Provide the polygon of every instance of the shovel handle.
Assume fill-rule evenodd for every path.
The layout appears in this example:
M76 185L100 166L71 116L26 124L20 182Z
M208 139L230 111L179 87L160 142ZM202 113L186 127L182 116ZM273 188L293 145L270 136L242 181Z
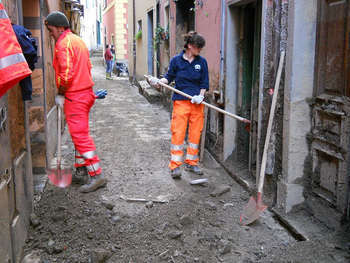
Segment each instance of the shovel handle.
M57 163L58 169L60 169L61 161L61 118L62 120L61 114L62 116L61 109L61 108L58 104L57 106L58 115L57 130L58 130L57 135Z
M215 106L210 104L203 101L204 102L200 103L212 109L236 119L245 123L250 123L250 120L247 119L234 114L221 109ZM168 85L161 82L158 82L160 85L177 93L181 95L190 99L193 97L183 92ZM153 76L145 75L144 76L148 81L148 79Z
M267 158L267 152L269 144L274 116L277 100L281 77L282 70L283 68L285 55L285 51L282 51L281 54L278 69L277 75L275 83L273 97L270 111L268 124L263 153L259 179L258 188L258 195L262 193L265 175L265 171Z

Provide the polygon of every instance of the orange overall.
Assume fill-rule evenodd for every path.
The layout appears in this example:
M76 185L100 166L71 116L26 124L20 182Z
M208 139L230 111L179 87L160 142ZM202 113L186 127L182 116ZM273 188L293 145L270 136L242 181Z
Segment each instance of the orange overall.
M0 97L2 96L11 88L22 79L28 76L32 73L28 65L22 52L21 46L18 42L15 34L11 25L11 22L3 6L0 2L0 39L1 37L0 46Z
M92 66L89 57L89 52L85 44L81 38L73 33L69 30L64 31L56 43L53 64L56 75L56 82L57 88L64 87L66 91L65 96L64 111L70 134L76 150L80 153L76 155L76 167L82 166L86 166L90 177L101 173L100 161L95 151L96 149L94 142L89 133L89 112L95 101L95 95L92 88L94 84L91 74L91 70Z
M175 100L173 104L173 109L171 125L172 138L171 139L171 160L168 167L172 170L182 165L183 161L183 145L186 133L187 127L188 125L188 144L186 156L185 163L192 165L198 165L199 158L198 155L199 144L202 130L203 129L204 113L204 104L194 104L187 100Z

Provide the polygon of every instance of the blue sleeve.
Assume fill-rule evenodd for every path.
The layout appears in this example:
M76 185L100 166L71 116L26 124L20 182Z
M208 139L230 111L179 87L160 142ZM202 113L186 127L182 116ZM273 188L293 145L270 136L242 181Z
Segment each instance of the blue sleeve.
M207 62L204 58L203 64L203 68L202 75L200 83L200 89L206 89L208 92L209 88L209 81L208 66Z
M164 78L166 78L167 79L169 84L176 78L176 68L175 57L173 57L170 62L169 68L167 73L165 74Z

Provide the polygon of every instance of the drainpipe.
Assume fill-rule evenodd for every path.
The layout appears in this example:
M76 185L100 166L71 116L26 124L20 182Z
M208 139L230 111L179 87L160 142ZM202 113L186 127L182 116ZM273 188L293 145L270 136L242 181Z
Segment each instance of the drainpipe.
M133 0L133 76L132 81L134 85L136 82L136 45L135 34L136 29L135 20L135 0Z
M41 56L42 62L43 82L43 93L44 119L44 123L45 137L46 145L48 141L48 136L47 117L47 106L46 87L46 79L45 60L44 41L44 37L43 22L42 24L43 19L44 5L44 0L40 0L40 25L41 45L41 52L42 52ZM46 165L47 169L49 167L48 162L48 156L47 145L46 146Z
M266 25L265 25L267 17L267 0L263 0L262 3L261 29L261 42L260 47L261 45L260 56L260 70L259 75L260 75L259 79L258 112L257 135L257 142L256 165L256 185L258 185L258 183L260 172L260 148L261 134L263 111L263 103L264 83L265 79L264 77L265 67L264 63L265 53L266 44L265 43L266 30Z
M18 18L18 23L19 25L23 25L23 11L22 4L22 0L18 0L15 2L17 2Z
M220 68L219 83L220 97L218 102L219 104L223 104L224 102L224 90L223 92L224 86L224 80L225 82L224 73L224 59L225 39L225 18L226 14L225 9L226 2L225 0L221 0L221 24L220 49Z

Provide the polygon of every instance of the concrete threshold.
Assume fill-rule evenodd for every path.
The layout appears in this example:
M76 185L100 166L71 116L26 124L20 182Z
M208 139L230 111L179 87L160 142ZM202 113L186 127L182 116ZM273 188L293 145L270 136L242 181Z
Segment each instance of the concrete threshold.
M269 211L273 213L275 219L277 220L281 227L282 227L297 241L305 241L309 240L309 239L305 233L299 229L298 225L295 221L291 220L292 216L293 215L288 215L284 214L273 207L268 207ZM219 163L224 170L240 185L248 192L251 194L255 192L256 192L255 185L255 184L246 180L242 178L238 175L229 170L227 166L221 161L218 159L216 155L212 153L209 149L206 149L208 154L210 154L213 159L218 163ZM305 220L303 223L305 224Z

